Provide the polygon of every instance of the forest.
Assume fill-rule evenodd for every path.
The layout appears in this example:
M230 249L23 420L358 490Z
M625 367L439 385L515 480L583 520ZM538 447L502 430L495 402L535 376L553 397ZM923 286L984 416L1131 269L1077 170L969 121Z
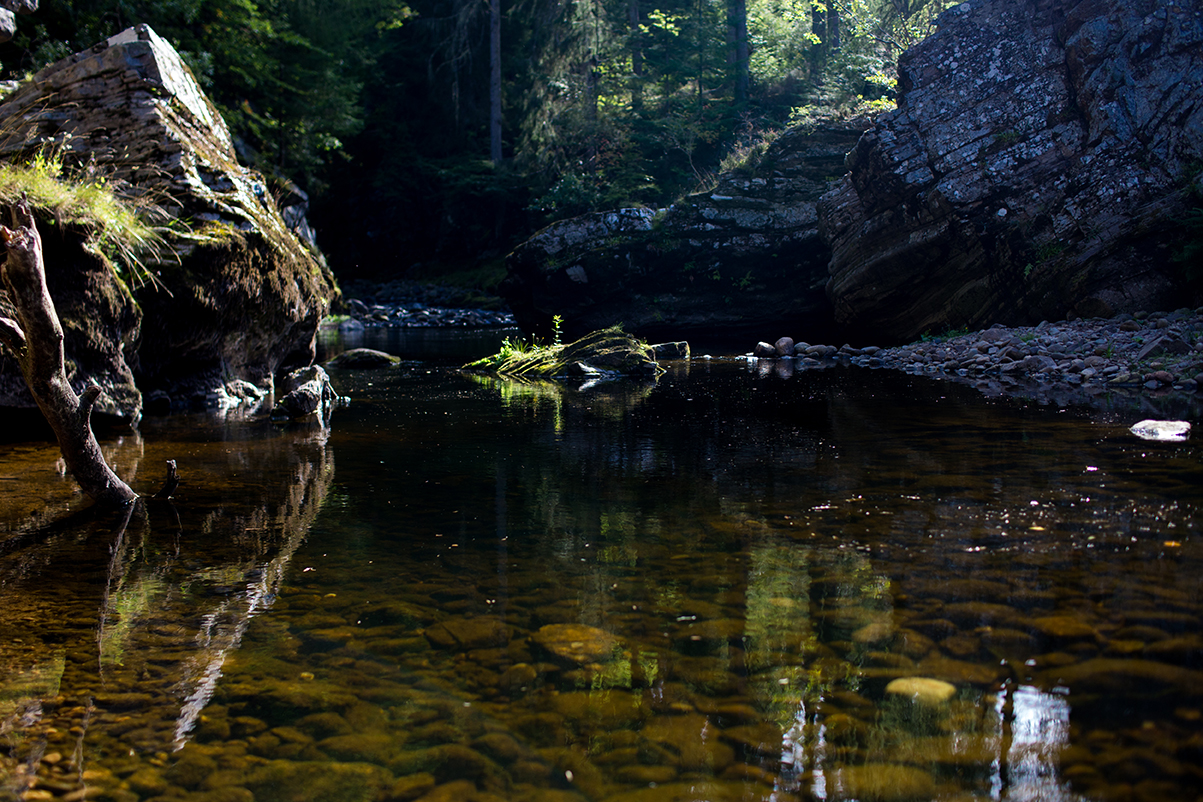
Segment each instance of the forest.
M21 18L15 39L0 47L4 80L16 80L135 24L146 23L175 45L230 125L242 162L261 170L278 192L297 185L310 196L310 219L338 277L466 280L486 284L500 277L503 256L542 225L588 211L629 206L663 207L687 193L706 189L720 170L739 163L792 123L893 107L897 54L932 30L934 18L951 0L373 0L44 0L36 14Z

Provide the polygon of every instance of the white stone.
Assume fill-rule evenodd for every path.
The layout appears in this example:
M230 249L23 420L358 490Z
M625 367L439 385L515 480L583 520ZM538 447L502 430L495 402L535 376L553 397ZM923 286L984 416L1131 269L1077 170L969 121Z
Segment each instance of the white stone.
M928 706L938 706L944 704L956 694L956 687L948 682L932 678L920 677L904 677L892 681L886 686L885 693L908 697L916 704Z
M1129 430L1141 439L1172 442L1184 441L1190 437L1191 424L1184 421L1169 421L1143 420L1132 426Z

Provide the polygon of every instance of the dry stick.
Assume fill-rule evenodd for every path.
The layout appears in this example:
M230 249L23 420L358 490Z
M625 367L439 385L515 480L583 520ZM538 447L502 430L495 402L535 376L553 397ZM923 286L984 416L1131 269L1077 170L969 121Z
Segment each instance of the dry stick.
M122 505L134 501L138 495L109 468L91 429L90 414L102 390L96 385L89 386L80 398L72 389L64 371L63 331L46 284L42 245L27 199L23 197L11 210L13 229L0 226L0 236L7 248L7 259L0 269L0 279L9 292L18 320L0 318L0 339L16 356L31 394L55 433L68 468L84 492L98 502Z

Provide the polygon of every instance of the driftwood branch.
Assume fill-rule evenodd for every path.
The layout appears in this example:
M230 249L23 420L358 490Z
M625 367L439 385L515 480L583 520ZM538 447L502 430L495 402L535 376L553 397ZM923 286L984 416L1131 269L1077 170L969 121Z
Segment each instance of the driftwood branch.
M0 339L15 353L32 396L55 433L68 468L85 493L99 502L128 505L138 495L109 468L91 429L90 419L92 408L102 390L92 385L79 398L70 386L64 368L63 331L46 284L42 245L28 202L24 198L11 208L12 228L0 226L0 235L7 249L7 259L0 268L0 279L9 293L18 321L0 319Z

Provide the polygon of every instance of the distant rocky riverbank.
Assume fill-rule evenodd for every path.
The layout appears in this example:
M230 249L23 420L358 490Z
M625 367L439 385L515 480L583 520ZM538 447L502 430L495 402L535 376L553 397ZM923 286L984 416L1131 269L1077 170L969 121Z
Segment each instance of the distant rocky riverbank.
M343 287L344 299L339 310L348 317L339 325L345 330L378 327L508 327L516 325L514 318L500 299L481 291L412 281L397 280L383 284L352 282Z
M1198 393L1203 387L1203 308L1118 316L1108 319L1083 319L1054 323L1044 322L1032 327L994 327L974 333L954 333L892 348L837 346L795 342L786 336L775 343L759 342L751 356L763 360L762 369L788 372L840 362L855 365L896 369L919 375L952 379L971 384L989 395L1020 394L1058 403L1089 403L1108 393L1156 394L1174 391Z

